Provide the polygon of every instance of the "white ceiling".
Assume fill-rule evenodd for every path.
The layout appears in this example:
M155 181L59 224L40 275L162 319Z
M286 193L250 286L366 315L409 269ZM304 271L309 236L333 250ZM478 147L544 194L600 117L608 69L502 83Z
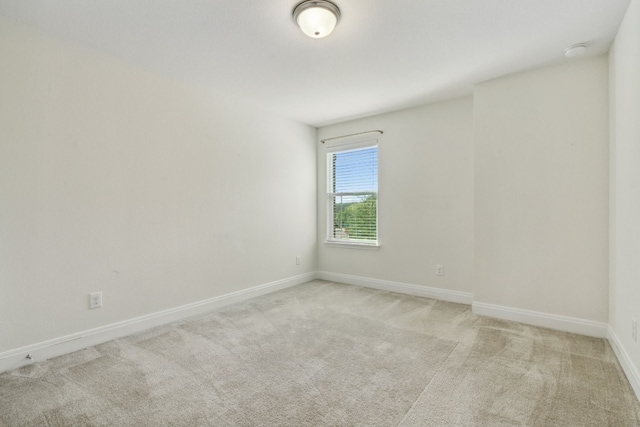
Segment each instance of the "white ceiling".
M342 18L333 34L323 39L312 39L304 35L293 22L291 12L299 0L0 0L0 13L8 17L149 68L235 96L286 117L316 126L470 94L473 84L507 74L565 60L562 50L569 45L584 42L589 46L587 55L601 54L608 50L630 0L334 0L342 12Z

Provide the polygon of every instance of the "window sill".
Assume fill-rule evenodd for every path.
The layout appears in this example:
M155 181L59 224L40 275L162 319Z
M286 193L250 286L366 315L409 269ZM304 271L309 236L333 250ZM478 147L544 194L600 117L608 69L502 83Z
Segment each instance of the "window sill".
M380 250L380 243L367 243L353 242L331 241L324 241L325 245L329 246L345 248L361 249L366 250Z

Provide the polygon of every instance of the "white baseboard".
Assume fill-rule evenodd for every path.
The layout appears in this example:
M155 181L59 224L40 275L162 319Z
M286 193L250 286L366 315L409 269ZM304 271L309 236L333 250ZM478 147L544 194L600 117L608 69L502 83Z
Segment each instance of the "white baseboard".
M472 302L472 310L474 314L519 322L526 324L573 333L600 338L606 338L607 334L607 323L591 321L589 320L521 309L478 302Z
M169 323L300 284L316 279L338 282L347 284L471 305L473 313L537 326L608 339L636 395L640 398L640 375L612 328L605 323L490 304L474 302L472 293L462 292L329 272L319 271L300 275L256 286L235 292L119 322L34 344L0 353L0 372L18 368L22 366L79 350L153 327ZM33 359L26 359L27 354L31 355Z
M316 272L304 274L256 286L246 289L212 298L119 322L34 344L0 353L0 372L18 368L22 366L79 350L156 326L172 322L206 312L310 281L316 278ZM28 353L33 358L27 359Z
M609 326L607 330L607 337L611 346L633 389L639 401L640 399L640 374L637 368L632 361L622 344L614 330Z
M342 274L323 271L318 271L316 277L319 279L387 291L418 296L431 298L470 305L473 300L473 294L471 293L436 288L377 279Z

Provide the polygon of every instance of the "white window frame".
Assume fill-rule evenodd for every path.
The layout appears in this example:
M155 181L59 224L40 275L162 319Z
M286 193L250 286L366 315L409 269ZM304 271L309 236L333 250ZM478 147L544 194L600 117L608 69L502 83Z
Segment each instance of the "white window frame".
M337 238L333 237L331 232L334 226L334 210L333 201L335 196L340 194L347 195L352 193L334 193L331 191L333 187L333 165L330 159L332 154L374 147L378 148L379 155L379 139L368 139L355 141L329 144L326 148L326 155L325 153L327 175L326 184L326 210L327 214L326 229L326 237L325 244L343 247L349 247L361 249L378 249L380 245L379 214L379 205L380 199L378 190L376 194L376 240L352 239ZM379 170L376 169L377 180L379 180Z

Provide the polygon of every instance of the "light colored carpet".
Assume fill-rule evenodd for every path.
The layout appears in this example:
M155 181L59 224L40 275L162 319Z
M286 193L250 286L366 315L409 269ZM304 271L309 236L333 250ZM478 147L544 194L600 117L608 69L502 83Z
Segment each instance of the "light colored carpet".
M0 425L13 426L490 426L640 426L640 407L607 341L474 316L468 306L320 281L314 281L211 313L147 331L0 375Z

